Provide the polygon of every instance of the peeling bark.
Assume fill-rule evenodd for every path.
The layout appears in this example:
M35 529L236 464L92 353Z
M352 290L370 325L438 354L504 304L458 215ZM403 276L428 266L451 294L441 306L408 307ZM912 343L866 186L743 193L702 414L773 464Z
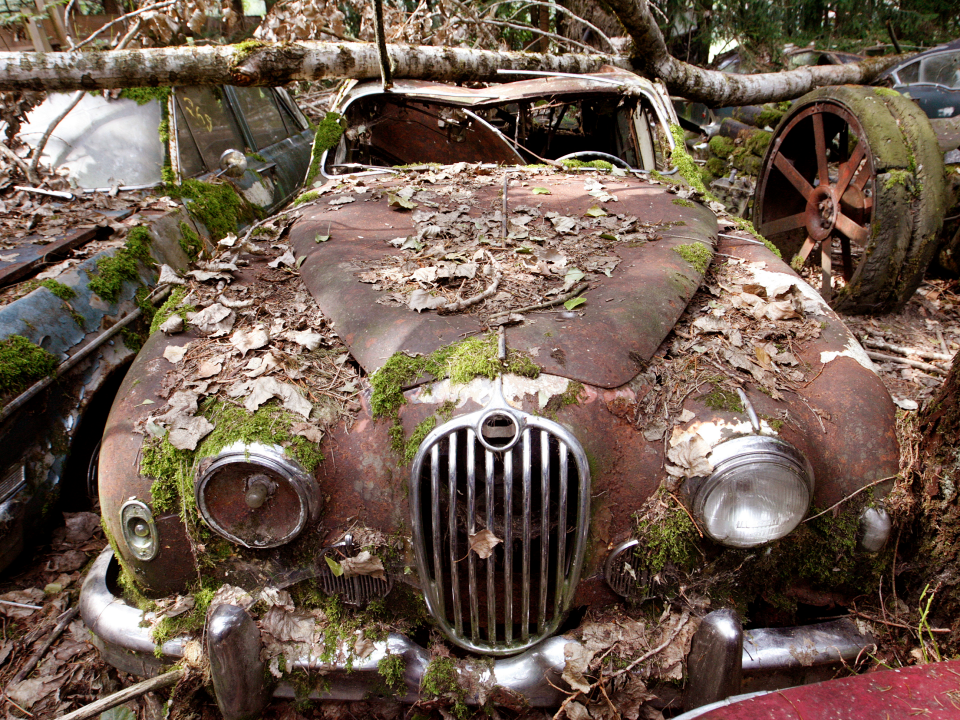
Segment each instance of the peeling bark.
M229 46L176 47L118 51L47 53L0 53L0 90L87 90L166 85L210 85L219 84L275 86L295 81L334 78L372 79L380 77L380 68L375 44L303 42L279 44L247 43ZM497 73L498 68L579 73L598 72L604 64L632 69L627 59L605 55L549 54L492 51L430 46L408 46L392 44L388 46L394 78L448 81L501 81L505 78Z

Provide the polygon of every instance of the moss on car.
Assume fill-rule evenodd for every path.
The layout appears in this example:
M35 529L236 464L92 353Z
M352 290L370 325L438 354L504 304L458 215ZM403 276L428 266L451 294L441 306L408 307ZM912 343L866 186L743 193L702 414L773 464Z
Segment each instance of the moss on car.
M59 358L20 335L12 335L0 342L0 396L9 396L21 393L35 382L53 374L59 364Z
M129 231L124 245L112 256L100 258L97 262L96 274L90 276L88 286L92 292L107 302L116 302L119 298L124 282L140 282L139 271L140 264L152 267L154 263L150 255L151 236L146 226L136 226Z
M709 248L700 242L694 242L675 247L673 251L678 254L696 270L701 276L705 273L712 259L713 254Z
M323 153L337 145L346 129L346 120L340 113L332 112L327 112L323 119L314 128L314 138L310 163L305 182L306 187L311 186L320 172L321 168L321 161Z

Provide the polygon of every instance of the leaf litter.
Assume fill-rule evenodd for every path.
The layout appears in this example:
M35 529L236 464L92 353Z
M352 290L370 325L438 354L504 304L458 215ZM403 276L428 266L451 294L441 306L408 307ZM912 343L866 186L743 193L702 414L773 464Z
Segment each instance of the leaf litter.
M493 324L536 306L559 298L585 279L581 292L602 275L609 277L621 261L618 250L660 240L662 231L674 223L647 223L630 214L615 212L616 196L608 192L599 177L585 177L582 190L599 201L582 216L575 217L544 208L542 204L508 204L506 219L500 206L485 208L476 216L475 198L480 187L503 186L506 176L509 202L509 188L551 177L553 169L504 169L462 163L457 166L407 171L405 191L374 190L374 198L384 191L395 210L409 212L416 232L386 242L382 259L353 268L357 278L382 293L379 304L407 307L416 312L470 312ZM361 179L340 184L339 192L354 192ZM546 188L532 188L534 196L551 194Z

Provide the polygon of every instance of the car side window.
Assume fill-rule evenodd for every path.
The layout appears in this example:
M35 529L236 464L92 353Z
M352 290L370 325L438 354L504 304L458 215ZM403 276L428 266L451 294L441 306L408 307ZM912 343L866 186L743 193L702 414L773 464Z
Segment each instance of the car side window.
M188 87L178 88L176 93L178 110L185 121L187 130L191 133L208 172L219 170L219 158L226 149L235 149L246 153L247 149L233 113L221 88L213 87Z
M960 52L946 53L934 55L923 60L920 76L922 82L934 83L953 88L960 87Z
M269 88L253 87L234 87L240 110L251 132L258 150L278 142L289 135L273 95Z
M905 85L919 82L920 65L920 61L916 61L896 71L898 79L898 84Z
M183 177L194 177L207 171L195 140L179 103L176 103L177 148L179 161L179 171Z

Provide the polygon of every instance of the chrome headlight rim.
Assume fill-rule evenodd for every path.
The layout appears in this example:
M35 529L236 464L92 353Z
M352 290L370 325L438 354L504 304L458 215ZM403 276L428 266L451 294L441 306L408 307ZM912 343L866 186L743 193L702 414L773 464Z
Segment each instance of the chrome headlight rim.
M245 443L240 441L223 448L211 461L200 466L195 483L195 495L198 511L204 522L215 532L229 541L251 549L268 549L282 546L294 540L319 513L320 499L319 488L314 478L307 472L279 446L259 443ZM208 503L205 492L208 485L220 470L237 463L258 466L277 475L289 484L299 498L300 512L296 525L282 536L267 542L252 542L236 535L216 520Z
M791 444L779 438L762 435L748 435L731 439L718 444L707 457L713 466L713 472L701 480L692 490L691 510L700 524L705 535L714 541L725 546L743 549L755 548L783 538L793 532L807 514L813 500L815 480L812 466L806 456ZM774 536L762 540L740 541L728 534L722 537L714 533L706 517L706 505L711 496L732 480L740 470L758 463L783 466L801 482L806 492L806 501L804 511L797 514L793 521L783 523Z

